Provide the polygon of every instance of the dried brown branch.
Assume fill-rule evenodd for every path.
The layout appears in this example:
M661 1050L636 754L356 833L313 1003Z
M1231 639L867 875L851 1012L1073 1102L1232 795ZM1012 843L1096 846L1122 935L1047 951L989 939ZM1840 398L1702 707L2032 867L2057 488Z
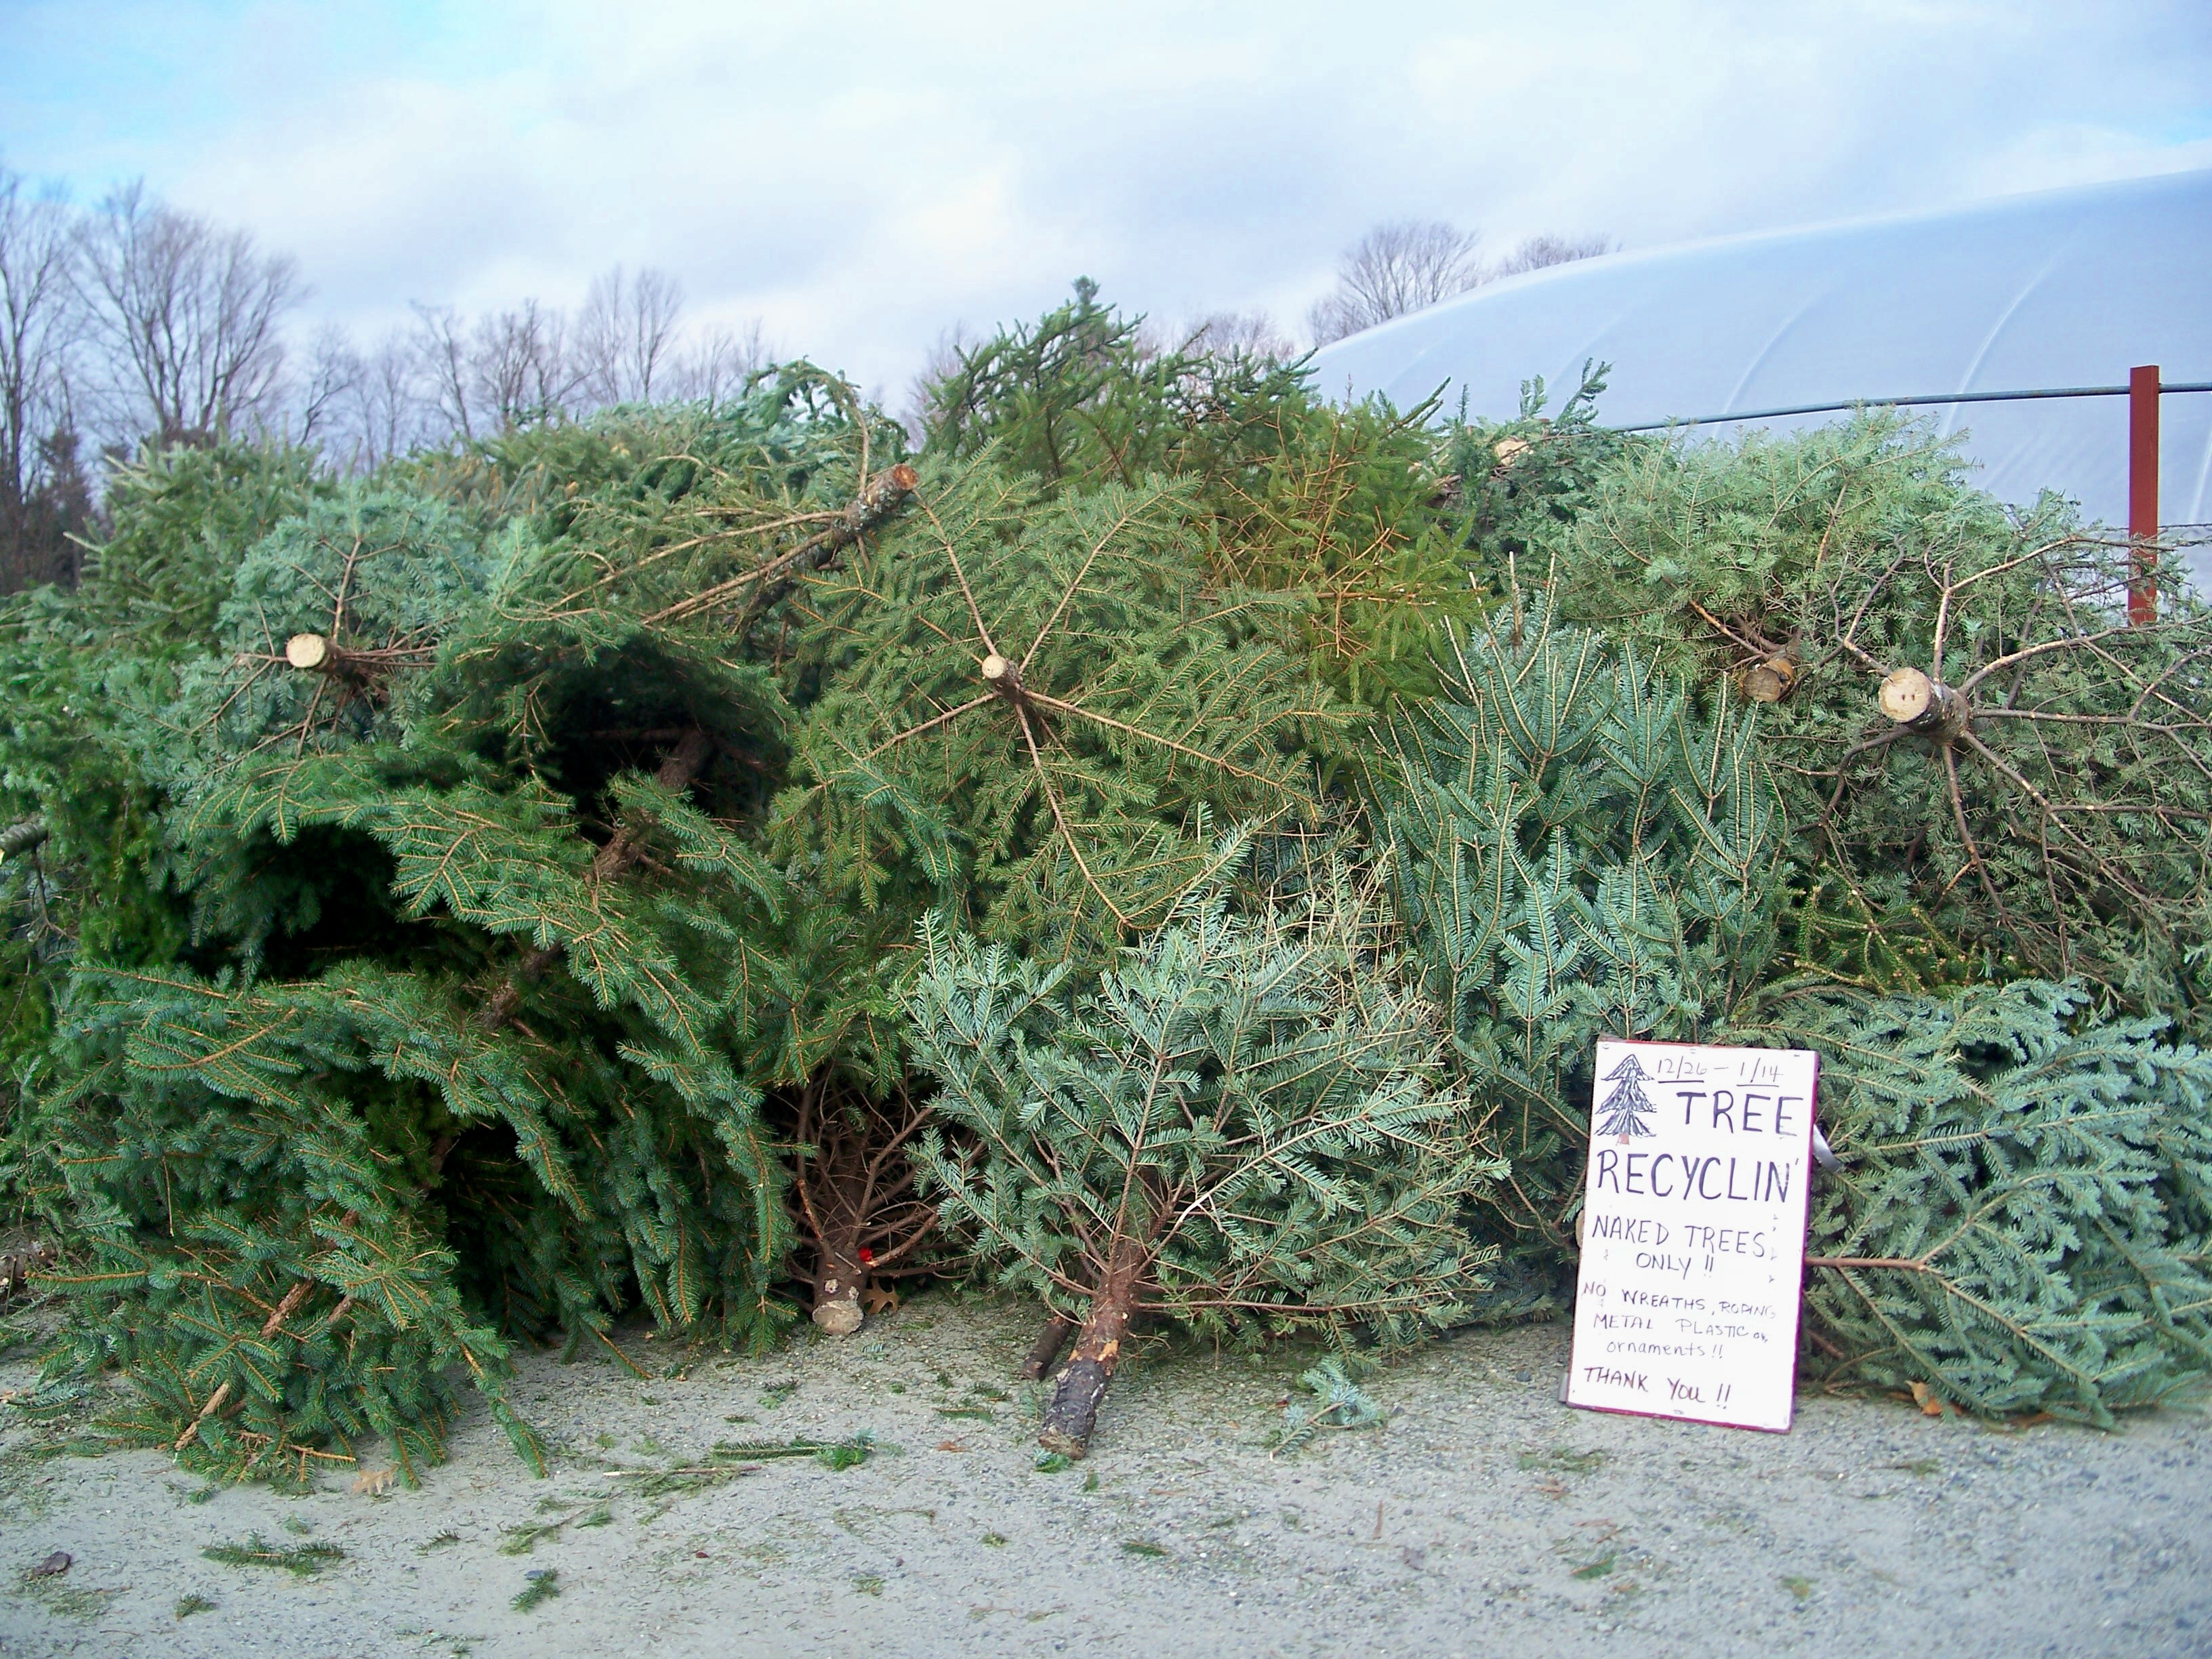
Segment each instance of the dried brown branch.
M799 573L823 568L838 553L890 518L912 496L919 480L914 467L902 462L868 480L854 500L830 524L789 550L736 576L691 595L642 619L646 628L658 627L699 616L756 588L748 601L748 614L757 614L783 595Z

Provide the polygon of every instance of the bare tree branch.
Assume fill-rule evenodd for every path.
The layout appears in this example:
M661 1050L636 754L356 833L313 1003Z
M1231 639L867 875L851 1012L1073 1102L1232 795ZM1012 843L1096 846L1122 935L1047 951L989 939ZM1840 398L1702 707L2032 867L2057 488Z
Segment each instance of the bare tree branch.
M283 322L305 296L290 257L261 254L249 234L166 207L138 181L114 191L80 227L80 289L103 345L112 418L131 436L148 435L165 443L210 441L242 421L269 411L283 387Z
M1309 319L1316 343L1324 344L1468 290L1483 280L1483 270L1475 256L1480 233L1462 231L1445 222L1408 220L1377 224L1344 252L1339 263L1337 289L1314 306Z
M1608 236L1571 238L1552 234L1533 234L1494 264L1486 266L1475 257L1480 235L1439 221L1402 220L1376 225L1340 256L1336 289L1313 306L1308 319L1316 345L1323 345L1504 277L1592 257L1613 251Z
M1529 236L1485 272L1484 281L1492 281L1603 255L1614 250L1610 238L1604 234L1579 239L1544 233Z
M85 354L87 320L74 283L76 254L65 204L55 194L30 195L21 176L0 167L0 591L48 580L74 580L77 550L68 535L88 510L88 492L76 465L77 437L70 388Z
M576 325L576 369L584 393L600 405L653 402L657 383L666 387L684 300L681 285L669 273L650 268L640 270L633 282L628 280L619 264L592 282Z

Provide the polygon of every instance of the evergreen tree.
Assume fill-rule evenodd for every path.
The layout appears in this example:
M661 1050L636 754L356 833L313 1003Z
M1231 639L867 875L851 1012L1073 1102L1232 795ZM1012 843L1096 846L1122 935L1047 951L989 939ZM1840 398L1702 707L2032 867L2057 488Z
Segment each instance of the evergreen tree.
M1448 1082L1435 1012L1371 947L1376 921L1342 884L1307 908L1238 915L1221 891L1194 892L1121 961L1092 978L960 934L926 932L927 962L909 1000L917 1060L941 1086L937 1112L967 1134L964 1145L928 1133L919 1158L950 1218L972 1231L978 1255L1000 1280L1038 1294L1076 1338L1044 1413L1043 1444L1082 1456L1109 1382L1143 1315L1242 1343L1305 1328L1396 1343L1468 1316L1487 1256L1462 1231L1462 1208L1504 1167L1480 1153L1480 1123Z
M1543 599L1500 616L1457 648L1451 696L1408 709L1391 725L1394 766L1376 775L1378 833L1426 989L1449 1012L1468 1089L1495 1110L1512 1174L1498 1214L1534 1262L1549 1268L1571 1246L1593 1093L1592 1056L1599 1037L1705 1042L1757 990L1778 948L1772 897L1786 878L1785 830L1750 720L1724 706L1704 714L1689 691L1642 658L1557 622Z
M928 390L927 446L933 455L982 456L1054 491L1116 484L1135 488L1158 475L1179 478L1200 550L1215 582L1285 599L1284 626L1321 678L1351 702L1370 708L1434 688L1433 641L1440 623L1478 616L1488 584L1469 582L1460 478L1449 475L1430 400L1402 412L1376 398L1343 405L1316 393L1306 364L1209 349L1203 335L1172 348L1150 338L1143 322L1103 306L1091 283L1079 282L1074 300L1031 325L1010 328L963 355L955 370Z
M605 1341L612 1316L641 1302L661 1324L763 1339L788 1315L773 1292L787 1243L783 1172L754 1077L777 1077L808 995L790 969L833 925L793 916L789 883L751 847L793 717L774 672L729 637L749 586L852 541L903 497L862 488L866 438L803 371L713 416L690 410L561 436L575 489L532 484L542 510L487 533L483 510L374 483L313 500L259 540L236 568L214 653L185 670L173 702L125 709L118 721L161 825L137 881L188 896L191 934L79 945L56 993L63 1028L31 1072L11 1150L36 1202L89 1242L91 1264L62 1281L81 1301L74 1337L52 1368L56 1385L117 1362L138 1395L107 1427L228 1474L301 1475L371 1430L392 1435L406 1473L440 1452L459 1376L485 1394L526 1455L535 1439L503 1404L509 1340ZM729 602L672 610L735 580Z
M135 738L176 696L182 666L214 645L215 621L244 551L276 524L326 491L307 451L224 442L204 448L153 448L112 474L105 501L109 536L87 556L82 580L74 592L43 586L0 600L0 682L6 685L8 719L0 731L0 823L35 826L39 835L0 861L0 897L17 921L0 945L0 970L13 982L1 1044L11 1074L52 1036L53 1006L76 955L142 966L170 959L185 941L186 910L161 874L161 792Z
M1657 1109L1641 1088L1642 1068L1634 1054L1626 1054L1605 1080L1619 1085L1595 1109L1607 1115L1593 1129L1593 1136L1642 1137L1654 1133L1643 1119Z
M209 445L151 447L113 471L104 499L111 531L88 560L82 595L71 613L83 629L105 633L105 643L143 657L161 646L189 654L211 647L221 607L231 594L233 574L247 549L282 521L331 491L312 449L224 439Z
M10 592L46 582L73 588L80 576L86 539L94 525L94 487L82 465L81 437L66 420L27 447L37 457L33 475L27 480L0 452L0 591Z
M1804 877L1795 933L1805 959L1878 989L2027 975L2087 980L2120 1005L2166 1013L2201 1038L2209 989L2196 940L2212 844L2212 693L2199 667L2212 643L2212 618L2168 576L2157 580L2157 619L2143 626L2127 614L2134 557L2123 544L2086 528L2056 496L2016 515L1967 483L1954 447L1889 415L1784 438L1636 449L1607 475L1574 523L1553 536L1563 615L1605 628L1681 672L1765 705L1761 728L1801 843Z
M985 462L924 463L909 511L835 568L798 576L774 635L795 696L811 687L774 818L774 848L787 871L801 871L842 932L839 949L793 967L808 985L887 987L911 974L914 928L926 911L942 909L979 933L1085 965L1107 959L1132 932L1159 922L1182 892L1212 872L1211 826L1249 816L1294 825L1318 810L1315 751L1330 744L1338 716L1275 641L1280 619L1263 598L1220 591L1209 581L1188 490L1161 483L1066 488L1040 501L1035 483ZM920 1099L900 1087L899 1020L874 1024L878 1005L840 991L833 1000L867 1017L871 1068L848 1073L858 1088L792 1067L783 1100L799 1154L799 1211L812 1251L816 1319L834 1330L857 1325L862 1277L908 1263L928 1222L905 1198L903 1152L921 1123Z
M1578 386L1555 413L1546 413L1550 396L1541 375L1522 383L1518 416L1504 422L1468 419L1464 399L1457 416L1442 432L1448 486L1444 497L1462 544L1475 556L1472 575L1485 594L1503 599L1522 579L1542 577L1550 552L1574 527L1603 488L1638 453L1658 441L1613 431L1598 423L1595 404L1606 388L1611 366L1586 361Z
M2154 1019L2098 1018L2085 988L2033 981L1883 997L1818 977L1777 974L1789 836L1760 764L1761 738L1725 702L1705 718L1690 693L1638 659L1536 609L1461 653L1466 693L1400 724L1403 771L1382 811L1403 911L1429 986L1452 1012L1468 1088L1497 1118L1512 1166L1495 1212L1535 1262L1565 1261L1588 1127L1572 1103L1590 1099L1594 1042L1606 1036L1810 1048L1821 1054L1821 1121L1843 1168L1817 1179L1808 1264L1805 1373L1843 1384L1924 1385L1980 1413L2040 1410L2108 1425L2113 1412L2197 1392L2212 1369L2206 1272L2212 1113L2205 1058ZM1622 1133L1641 1084L1622 1066L1601 1134Z
M925 909L950 906L960 926L1060 956L1095 959L1135 930L1158 924L1182 893L1212 868L1209 826L1247 817L1294 818L1315 810L1318 787L1309 748L1328 741L1336 716L1274 642L1265 598L1216 590L1206 579L1188 491L1164 483L1067 491L1041 503L1028 482L981 464L924 466L915 508L843 567L806 583L790 637L793 671L824 687L796 736L791 783L776 804L779 849L815 868L839 901L865 913L886 912L906 933Z
M1272 448L1281 406L1303 398L1301 365L1163 345L1150 337L1143 316L1129 317L1100 302L1098 284L1085 277L1074 284L1074 298L1031 325L1015 325L960 355L950 374L925 389L925 442L930 454L968 459L991 452L1006 470L1034 477L1052 489L1114 483L1134 487L1156 474L1207 477Z
M1815 1048L1821 1055L1820 1116L1840 1168L1816 1175L1809 1232L1802 1374L1837 1385L1925 1386L1959 1406L1988 1416L2039 1412L2110 1427L2118 1411L2202 1396L2212 1366L2212 1058L2170 1039L2161 1020L2095 1018L2083 988L2023 981L1935 996L1876 997L1848 989L1809 987L1777 995L1729 1034L1729 1041Z

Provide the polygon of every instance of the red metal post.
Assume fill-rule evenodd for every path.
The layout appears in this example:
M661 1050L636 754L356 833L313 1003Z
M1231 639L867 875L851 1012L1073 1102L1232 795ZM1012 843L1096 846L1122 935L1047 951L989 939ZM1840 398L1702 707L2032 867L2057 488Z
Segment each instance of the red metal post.
M2157 365L2134 367L2130 374L2129 533L2131 540L2134 574L2130 588L2129 611L2130 624L2148 624L2156 620L2156 594L2148 580L2158 561L2160 369Z

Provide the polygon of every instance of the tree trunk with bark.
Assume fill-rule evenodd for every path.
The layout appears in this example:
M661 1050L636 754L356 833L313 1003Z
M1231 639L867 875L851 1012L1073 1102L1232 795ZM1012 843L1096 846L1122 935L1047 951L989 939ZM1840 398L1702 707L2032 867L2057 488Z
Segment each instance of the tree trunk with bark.
M914 1174L904 1153L907 1144L928 1121L928 1110L900 1091L888 1103L877 1103L828 1079L818 1079L800 1093L794 1127L793 1189L801 1232L814 1248L811 1319L834 1336L849 1334L863 1323L867 1280L931 1271L908 1260L935 1231L936 1207L914 1196Z
M1039 1444L1078 1460L1086 1455L1099 1408L1105 1397L1122 1351L1150 1255L1145 1245L1133 1238L1117 1238L1103 1282L1099 1285L1067 1364L1060 1371L1042 1414Z
M865 1316L860 1301L864 1273L859 1257L858 1224L833 1229L830 1238L819 1244L813 1286L812 1322L832 1335L848 1335L860 1328Z
M1078 1328L1076 1322L1054 1315L1050 1317L1018 1369L1018 1376L1026 1380L1039 1381L1048 1375L1059 1359Z

